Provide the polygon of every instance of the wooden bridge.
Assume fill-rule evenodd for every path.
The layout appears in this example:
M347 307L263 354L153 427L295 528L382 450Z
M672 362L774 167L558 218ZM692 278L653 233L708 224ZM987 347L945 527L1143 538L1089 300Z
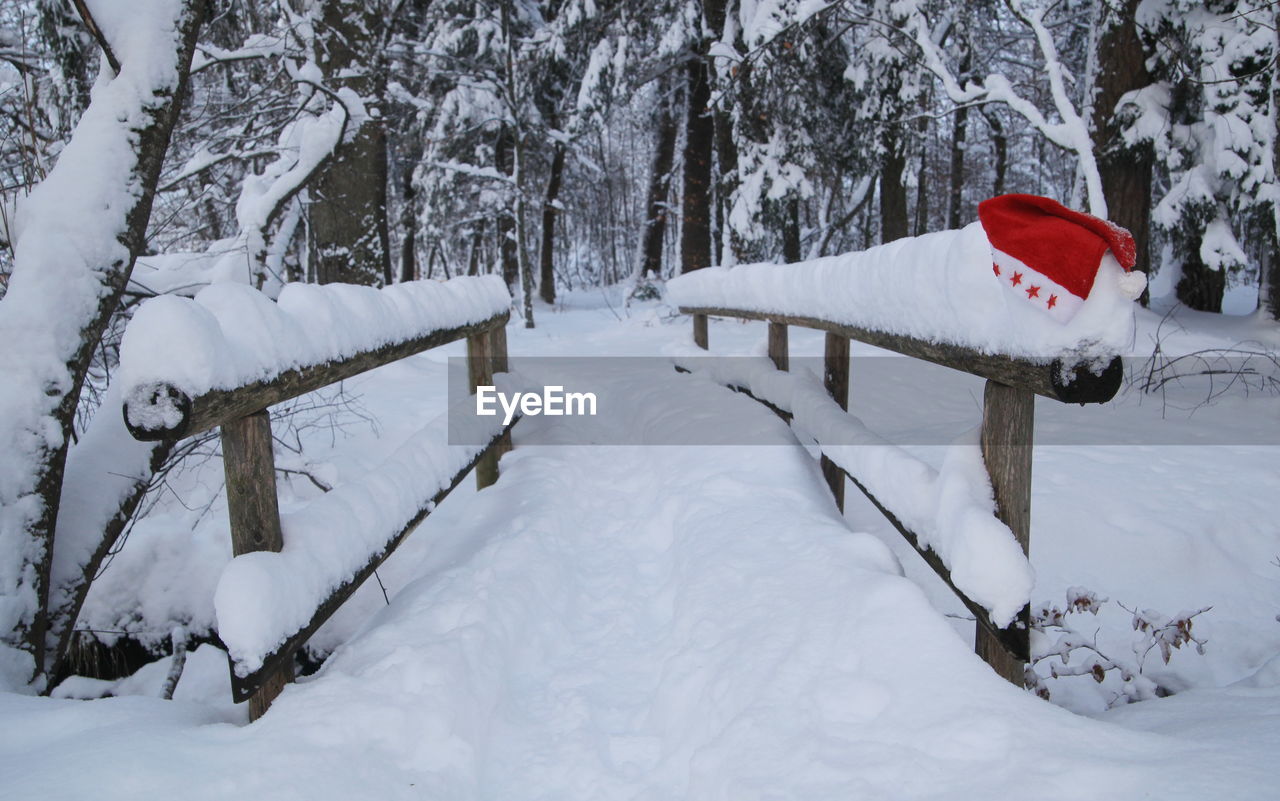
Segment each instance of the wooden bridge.
M381 344L337 358L289 367L267 377L192 394L164 380L134 387L127 395L125 418L132 434L142 440L178 439L219 427L222 440L233 551L236 557L286 549L277 500L269 407L377 367L465 338L471 388L493 384L495 374L507 371L506 326L509 314L504 310L468 324L416 331L399 341ZM981 451L995 499L994 515L1009 529L1025 556L1030 544L1030 501L1035 395L1070 403L1104 403L1116 393L1122 377L1118 356L1108 361L1101 372L1069 357L1032 360L937 343L817 318L766 313L745 309L682 307L680 311L693 317L693 342L704 351L708 346L708 317L716 316L768 322L768 357L775 371L789 370L788 329L794 325L825 332L824 388L842 414L848 407L851 339L986 378L981 427ZM260 717L293 674L294 654L474 467L481 489L497 481L499 456L511 447L510 428L514 422L490 430L479 444L457 446L456 469L413 477L419 486L416 507L387 530L373 532L348 567L322 576L330 591L315 596L306 615L277 619L273 609L255 607L259 620L245 620L244 606L272 602L269 590L240 604L241 612L227 621L219 617L219 635L228 653L235 700L249 699L251 720ZM1010 623L999 625L988 607L957 587L946 559L904 521L904 512L872 491L872 478L828 455L835 443L818 440L823 473L839 506L843 509L845 478L853 482L955 592L977 620L976 650L1000 675L1021 686L1029 656L1029 607L1024 606ZM796 414L785 399L770 396L751 380L730 375L719 381L766 404L790 422ZM270 566L277 581L291 581L284 562ZM290 543L293 550L305 550L306 542ZM678 363L685 372L698 368Z

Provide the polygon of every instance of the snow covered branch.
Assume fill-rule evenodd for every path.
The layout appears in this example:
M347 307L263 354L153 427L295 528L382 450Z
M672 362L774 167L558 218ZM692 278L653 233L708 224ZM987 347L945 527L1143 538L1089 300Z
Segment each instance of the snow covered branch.
M1088 191L1089 212L1105 219L1107 211L1100 175L1087 124L1067 95L1063 78L1063 70L1052 34L1044 22L1042 8L1027 8L1020 0L1009 0L1009 5L1015 14L1034 34L1043 61L1041 65L1048 78L1054 109L1061 121L1053 123L1035 103L1020 95L1006 76L998 73L988 75L981 83L971 81L962 86L949 68L924 16L917 7L912 9L908 24L913 39L923 55L927 67L935 76L952 102L957 104L1002 103L1024 118L1052 143L1075 154Z

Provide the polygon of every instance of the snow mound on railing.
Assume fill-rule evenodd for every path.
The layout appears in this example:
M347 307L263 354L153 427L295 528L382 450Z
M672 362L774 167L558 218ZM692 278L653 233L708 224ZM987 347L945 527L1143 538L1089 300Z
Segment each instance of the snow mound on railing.
M1109 252L1104 257L1091 293L1074 318L1064 324L1011 294L993 275L991 247L980 223L976 222L960 230L938 232L900 240L867 250L787 265L758 264L702 269L667 282L667 301L682 307L721 308L816 318L852 326L1021 358L1048 359L1073 351L1084 357L1125 353L1134 340L1133 302L1119 289L1122 269Z
M509 309L510 295L498 276L459 277L445 282L426 280L398 284L380 289L348 284L319 285L296 283L285 286L276 303L248 285L230 282L212 284L191 299L172 296L153 297L140 307L126 330L121 347L119 379L127 390L150 383L168 383L192 397L214 389L229 389L273 377L294 368L336 360L445 329L481 322Z

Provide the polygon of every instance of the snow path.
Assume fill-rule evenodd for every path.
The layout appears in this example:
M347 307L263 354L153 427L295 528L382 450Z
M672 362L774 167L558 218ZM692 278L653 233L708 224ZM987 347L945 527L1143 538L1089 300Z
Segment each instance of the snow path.
M207 706L136 698L73 703L0 694L0 796L18 798L135 798L478 799L869 799L1034 797L1040 799L1212 798L1269 798L1275 790L1275 733L1244 744L1229 733L1198 733L1194 739L1135 732L1072 715L1011 687L990 673L916 585L898 575L897 563L879 540L849 530L827 495L815 464L771 413L742 396L675 374L630 375L622 369L602 387L600 405L616 404L637 429L706 437L708 415L719 415L714 431L746 426L776 434L778 447L592 447L594 420L525 420L496 487L467 497L417 536L440 537L442 553L424 556L414 580L314 677L287 689L263 720L247 728L225 724ZM1277 704L1276 690L1239 690L1258 704Z

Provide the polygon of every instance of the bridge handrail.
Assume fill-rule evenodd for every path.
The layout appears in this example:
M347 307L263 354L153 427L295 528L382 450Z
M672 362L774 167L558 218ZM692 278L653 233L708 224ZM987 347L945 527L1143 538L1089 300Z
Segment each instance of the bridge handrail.
M1119 356L1078 357L1070 353L1040 360L988 354L965 346L935 343L818 318L754 310L681 305L679 311L692 316L694 344L705 350L709 347L708 317L715 316L768 322L768 356L778 370L789 369L788 327L793 325L825 331L823 386L841 409L847 413L850 375L849 342L853 339L985 378L980 444L982 457L994 494L996 518L1011 531L1024 556L1029 553L1032 455L1034 440L1034 401L1037 394L1062 402L1101 403L1112 399L1124 378ZM1030 608L1028 603L1006 627L997 627L975 602L957 588L945 563L860 481L823 453L821 457L822 472L841 510L844 506L845 479L849 477L976 615L975 651L1011 683L1022 686L1029 657ZM756 398L780 413L788 413L765 398Z
M1061 402L1082 404L1107 402L1114 397L1123 381L1123 368L1119 355L1081 359L1075 354L1066 353L1053 358L1033 359L986 353L960 345L932 342L904 335L864 328L818 318L740 309L681 306L679 312L694 316L696 333L707 317L728 317L802 327L822 331L964 372Z
M272 432L267 407L429 349L466 339L470 387L493 384L494 373L506 371L506 335L510 298L500 278L485 277L405 283L381 290L341 285L297 287L287 310L244 287L211 287L206 301L163 297L147 301L127 330L122 357L126 426L140 440L175 440L220 427L233 555L223 574L254 575L240 557L262 551L280 553L285 546L277 497ZM363 545L366 556L344 552L343 566L327 565L307 578L317 584L302 602L291 596L288 601L311 609L265 610L249 604L264 620L240 619L247 605L234 600L235 591L249 586L260 599L274 594L250 581L230 581L225 603L214 604L234 616L228 652L234 699L250 701L250 719L257 719L293 676L293 654L474 467L480 489L497 481L499 455L511 448L510 425L485 432L480 445L460 446L465 456L415 478L425 483L412 503ZM368 327L356 332L333 332L346 311ZM270 347L254 338L277 333L297 350ZM172 330L175 342L148 346ZM266 559L266 565L288 564L288 559ZM192 367L183 363L187 357L205 361ZM263 581L281 578L269 568ZM271 352L256 353L255 343ZM241 359L230 368L222 361Z

